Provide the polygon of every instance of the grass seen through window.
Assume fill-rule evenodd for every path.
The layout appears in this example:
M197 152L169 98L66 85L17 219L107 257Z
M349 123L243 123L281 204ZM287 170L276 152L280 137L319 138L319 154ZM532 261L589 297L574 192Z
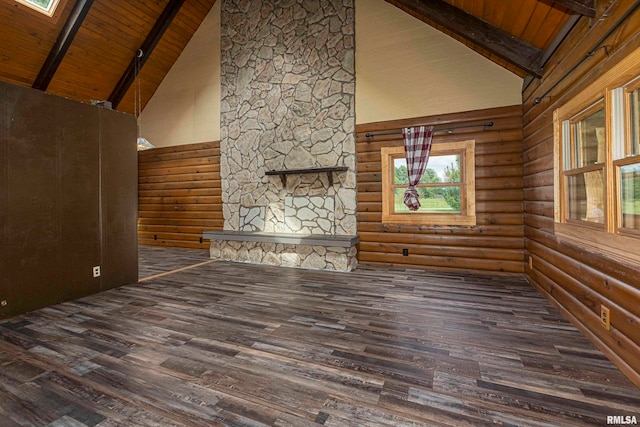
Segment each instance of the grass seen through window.
M451 154L453 155L432 156L429 160L427 167L417 187L421 207L416 211L410 211L403 201L406 188L409 182L405 158L394 158L394 175L393 179L394 189L394 212L399 213L409 213L413 212L422 213L455 213L460 212L461 201L460 196L460 154Z

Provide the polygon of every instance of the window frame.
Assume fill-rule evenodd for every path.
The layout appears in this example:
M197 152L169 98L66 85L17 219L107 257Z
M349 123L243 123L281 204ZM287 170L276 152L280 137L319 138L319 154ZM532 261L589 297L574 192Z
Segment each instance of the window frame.
M576 95L554 111L554 233L560 241L571 243L620 262L636 264L640 262L640 231L622 227L621 167L630 164L640 163L640 155L629 155L630 143L629 94L640 86L640 47L586 87L581 89ZM564 138L567 121L574 120L595 105L604 100L605 114L605 159L603 171L605 216L603 225L585 221L568 219L568 195L565 179L565 146ZM624 97L621 102L617 91L624 90Z
M451 185L460 186L461 203L460 212L443 213L421 212L409 212L395 213L394 190L398 185L393 185L394 171L394 158L404 157L404 146L381 147L382 173L382 224L405 224L435 226L471 226L476 225L475 198L475 140L465 140L467 141L433 143L431 148L430 156L460 154L460 182ZM443 186L441 182L425 186Z
M629 82L623 87L624 93L624 137L625 135L623 157L619 159L613 159L613 163L615 183L615 193L617 206L615 222L615 229L617 233L634 237L640 237L640 230L628 228L623 226L622 179L621 167L640 163L640 147L635 155L633 153L631 106L631 93L640 89L640 76L638 76Z
M56 12L63 9L63 7L67 0L52 0L48 10L41 7L26 0L13 0L14 2L26 7L28 11L37 12L37 16L43 16L48 17L54 19L54 23L57 20L59 16L56 16Z
M624 93L625 115L625 127L626 131L625 136L625 154L632 155L633 148L632 143L632 138L631 131L632 127L631 122L632 122L631 111L631 93L636 91L640 91L640 75L634 79L624 86ZM639 147L636 155L640 155L640 147ZM640 129L638 129L638 130L640 134Z
M576 140L576 128L577 124L601 109L604 109L605 115L605 132L608 127L606 122L607 110L604 98L601 98L591 105L582 110L572 117L566 120L569 122L569 168L563 167L562 172L562 178L560 183L563 196L562 211L562 216L567 223L575 223L587 227L599 229L604 229L606 225L605 223L594 222L580 219L570 218L570 197L568 179L572 177L581 175L601 170L605 184L607 180L607 171L605 167L607 162L607 142L605 136L605 160L602 162L596 162L583 166L579 166L576 154L578 151L578 143ZM606 196L603 198L604 218L606 218L609 207ZM565 147L563 142L563 152Z

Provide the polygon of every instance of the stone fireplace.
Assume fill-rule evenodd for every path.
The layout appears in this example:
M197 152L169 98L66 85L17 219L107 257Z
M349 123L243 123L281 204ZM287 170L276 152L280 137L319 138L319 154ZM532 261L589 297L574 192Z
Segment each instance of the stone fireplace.
M212 239L212 257L280 265L290 265L347 270L355 266L355 248L352 240L356 233L355 123L354 0L222 0L221 19L221 174L224 229L227 234L297 235L312 237L311 245L303 242L292 248L283 243ZM346 170L336 172L290 174L285 178L265 172L321 168L342 167ZM351 246L331 246L331 238L351 242ZM315 245L319 236L324 238L322 246ZM345 258L335 263L335 253ZM260 244L260 257L255 245Z

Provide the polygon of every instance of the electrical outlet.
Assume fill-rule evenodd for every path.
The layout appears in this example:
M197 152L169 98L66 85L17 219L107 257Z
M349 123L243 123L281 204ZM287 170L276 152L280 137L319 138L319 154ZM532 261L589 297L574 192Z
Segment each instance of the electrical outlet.
M529 268L532 269L533 269L533 260L531 256L529 256L528 259Z
M409 251L408 248L403 248L402 250L402 254L403 256L407 256L409 255Z
M610 320L611 322L610 315L610 309L603 305L601 305L600 317L602 325L608 330L610 330Z
M94 279L95 278L98 277L100 277L101 273L100 268L100 266L94 266L92 270Z

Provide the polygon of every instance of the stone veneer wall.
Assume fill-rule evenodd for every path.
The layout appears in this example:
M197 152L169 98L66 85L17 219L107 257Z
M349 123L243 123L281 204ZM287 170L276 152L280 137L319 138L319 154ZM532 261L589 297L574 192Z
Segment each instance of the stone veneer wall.
M310 269L322 269L342 271L350 271L357 266L356 247L329 247L313 245L303 245L257 242L243 242L218 240L211 242L210 254L212 258L230 261L242 262L290 267L298 267Z
M356 234L355 125L354 0L222 0L221 16L221 176L224 230L233 230L348 235ZM264 176L266 170L293 169L328 166L348 166L348 172L335 173L334 185L330 186L326 174L289 175L285 189L278 176Z

